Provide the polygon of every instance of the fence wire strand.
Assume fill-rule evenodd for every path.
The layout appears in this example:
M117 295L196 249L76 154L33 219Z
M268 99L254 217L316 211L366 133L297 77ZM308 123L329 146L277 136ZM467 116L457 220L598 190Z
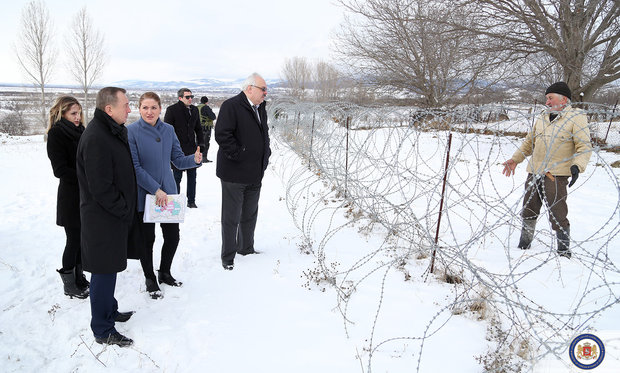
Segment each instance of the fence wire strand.
M292 150L288 158L281 158L275 166L286 187L286 204L302 236L301 250L316 257L315 281L324 283L336 289L338 300L337 310L342 314L345 332L350 335L355 319L351 314L352 299L371 277L381 276L376 308L366 348L367 372L371 372L376 351L387 344L399 341L420 341L416 370L421 370L425 342L455 315L475 309L496 320L501 330L496 339L497 353L509 351L522 357L521 365L549 356L562 356L576 333L588 329L597 317L617 304L620 297L620 272L614 259L619 245L620 190L617 174L595 142L605 137L608 144L620 145L620 132L611 107L590 105L586 111L595 145L587 170L569 191L569 210L577 211L570 217L580 224L573 229L570 245L574 257L565 263L555 252L556 239L544 207L540 215L532 249L525 251L516 248L520 232L526 161L519 166L522 173L508 179L501 174L502 162L511 158L543 107L518 103L468 107L451 110L423 110L407 108L373 108L342 104L310 104L276 101L268 105L274 148L285 147ZM438 272L453 285L452 296L418 336L385 336L377 330L383 309L389 300L384 297L387 275L399 271L404 273L413 262L427 261L435 248ZM345 265L331 261L330 245L346 228L358 227L361 232L381 233L381 242ZM549 303L543 291L529 291L542 282L549 282L567 297L566 304ZM581 218L578 214L588 208L596 209L595 219ZM453 134L449 165L445 169L448 135ZM439 212L444 170L446 174L444 205ZM438 243L435 238L439 213L442 217ZM598 183L585 195L584 185ZM427 281L431 275L427 269L421 278Z

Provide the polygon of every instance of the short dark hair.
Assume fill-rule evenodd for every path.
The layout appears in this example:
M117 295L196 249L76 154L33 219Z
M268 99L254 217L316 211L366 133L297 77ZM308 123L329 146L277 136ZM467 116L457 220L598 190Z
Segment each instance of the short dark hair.
M190 92L191 94L191 90L187 88L182 88L178 90L177 97L184 97L184 93L186 92Z
M202 96L200 100L200 101L202 104L206 104L208 101L208 97L206 96Z
M113 105L117 103L118 97L117 96L118 92L126 93L125 89L117 87L103 87L98 93L96 99L96 108L104 111L107 105Z

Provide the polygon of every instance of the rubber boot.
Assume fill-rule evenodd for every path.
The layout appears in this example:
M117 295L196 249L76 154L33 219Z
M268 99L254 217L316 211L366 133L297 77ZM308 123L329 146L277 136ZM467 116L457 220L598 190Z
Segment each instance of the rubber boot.
M75 272L74 269L66 270L60 269L56 271L60 274L64 287L64 293L71 298L75 297L79 299L83 299L87 298L89 294L88 291L81 290L76 284Z
M572 255L570 251L570 227L566 227L556 231L557 239L557 252L559 255L570 259Z
M518 247L523 250L531 249L531 243L532 243L535 230L536 223L536 219L524 219L519 242Z
M82 265L78 263L75 267L75 278L77 287L83 291L89 291L89 287L90 283L89 282L84 275Z

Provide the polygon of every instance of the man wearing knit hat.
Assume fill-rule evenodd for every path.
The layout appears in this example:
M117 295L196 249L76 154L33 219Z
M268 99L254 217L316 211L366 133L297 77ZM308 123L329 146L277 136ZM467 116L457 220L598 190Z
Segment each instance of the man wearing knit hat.
M567 217L568 211L566 200L567 196L567 188L574 184L580 173L584 171L590 158L592 149L586 114L581 110L570 106L571 91L565 82L556 82L547 88L545 93L547 109L540 115L518 150L504 164L503 175L510 176L514 174L517 164L530 157L527 167L528 176L526 180L522 214L523 224L518 247L525 250L531 247L538 216L544 200L548 208L551 227L556 233L558 254L564 257L570 258L570 225Z

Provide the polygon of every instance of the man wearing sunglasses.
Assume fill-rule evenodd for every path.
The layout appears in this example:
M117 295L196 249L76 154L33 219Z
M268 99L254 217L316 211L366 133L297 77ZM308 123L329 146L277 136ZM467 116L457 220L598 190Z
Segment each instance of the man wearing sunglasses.
M245 255L258 253L254 248L254 232L257 220L258 206L262 180L271 153L269 141L265 98L267 94L266 81L259 75L254 73L245 80L239 94L223 102L220 108L218 122L215 128L215 139L219 145L217 157L216 175L221 179L222 191L222 209L221 213L222 235L222 243L221 258L224 269L232 271L236 254Z
M178 102L168 107L165 113L164 122L173 126L181 146L181 148L185 155L195 154L198 145L204 150L204 138L201 126L200 118L200 114L197 107L192 104L194 96L188 88L181 88L178 92ZM188 169L184 171L179 170L172 166L178 194L180 192L180 188L183 172L187 172L187 206L191 208L198 208L195 202L196 186L196 168Z

